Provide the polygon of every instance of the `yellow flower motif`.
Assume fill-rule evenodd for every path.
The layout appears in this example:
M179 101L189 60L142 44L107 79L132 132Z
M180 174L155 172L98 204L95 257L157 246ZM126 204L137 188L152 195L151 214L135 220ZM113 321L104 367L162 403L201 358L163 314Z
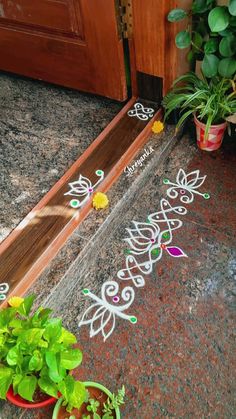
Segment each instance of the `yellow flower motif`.
M94 195L93 199L92 204L93 202L93 207L97 210L106 208L109 204L109 201L105 193L98 192Z
M152 127L152 131L157 134L163 131L164 129L164 124L160 121L155 121Z
M19 297L15 296L13 297L11 297L8 301L8 303L11 307L18 308L24 300L24 298Z

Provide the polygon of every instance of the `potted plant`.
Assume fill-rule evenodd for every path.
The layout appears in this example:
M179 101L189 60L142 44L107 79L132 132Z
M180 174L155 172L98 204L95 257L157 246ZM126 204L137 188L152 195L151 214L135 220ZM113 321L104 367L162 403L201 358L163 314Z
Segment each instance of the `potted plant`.
M186 28L177 33L175 40L176 46L181 49L191 48L187 58L194 64L200 62L201 70L206 77L210 78L216 76L217 74L227 78L232 78L236 70L236 0L221 1L211 0L193 0L190 10L185 10L180 8L176 8L170 11L168 15L168 21L173 22L186 21Z
M120 389L116 395L111 393L110 391L100 384L92 382L85 382L84 384L87 391L87 399L80 408L72 408L72 406L68 406L66 399L62 397L58 400L54 408L52 419L120 419L120 411L119 407L124 403L125 390L124 386Z
M52 310L39 307L35 312L31 313L32 307L35 297L32 295L23 299L13 307L4 308L0 310L0 399L7 399L18 406L28 408L42 407L49 404L55 403L62 393L67 403L79 408L87 396L84 384L75 381L73 377L69 374L71 370L79 366L82 360L82 353L79 349L75 349L74 345L77 341L75 336L63 327L61 319L51 317Z
M203 150L211 151L218 149L221 145L227 124L225 119L236 112L236 90L234 80L224 78L216 77L208 81L205 77L202 81L194 72L190 72L176 79L174 83L173 88L163 99L163 105L165 109L165 120L175 108L180 108L181 116L176 126L177 130L189 116L193 114L197 132L197 136L198 146Z

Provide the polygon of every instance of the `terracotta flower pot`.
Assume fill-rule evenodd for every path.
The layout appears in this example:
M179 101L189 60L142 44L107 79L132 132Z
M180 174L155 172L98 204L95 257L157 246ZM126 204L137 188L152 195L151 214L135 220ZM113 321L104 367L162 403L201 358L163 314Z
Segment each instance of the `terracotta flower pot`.
M194 120L196 127L197 137L197 141L198 147L202 150L209 151L213 151L219 149L222 143L227 124L226 122L216 125L211 125L210 129L209 130L207 138L205 140L205 135L206 125L198 120L195 114L194 116Z
M86 404L84 403L79 410L75 409L73 409L71 413L67 412L65 407L62 406L63 398L60 398L57 402L54 408L52 419L64 419L74 415L76 419L81 419L83 415L89 414L89 413L86 409ZM101 405L110 397L112 396L111 392L102 385L98 383L90 382L84 382L85 387L86 387L90 394L91 398L93 398L101 402ZM120 419L121 417L119 408L116 408L114 412L114 419ZM102 414L102 411L98 411L99 414Z
M7 393L7 399L13 404L19 407L30 409L38 408L42 408L53 404L58 400L53 397L45 395L47 398L45 400L37 402L30 402L20 397L18 394L14 395L13 389L11 386Z

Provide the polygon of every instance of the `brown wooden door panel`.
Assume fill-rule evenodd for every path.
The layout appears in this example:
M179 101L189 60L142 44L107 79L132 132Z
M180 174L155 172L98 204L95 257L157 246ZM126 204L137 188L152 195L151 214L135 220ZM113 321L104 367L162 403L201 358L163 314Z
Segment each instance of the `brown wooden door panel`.
M178 31L183 29L186 25L185 21L175 24L168 22L167 17L170 10L176 7L187 9L191 6L192 0L132 0L133 10L133 33L135 52L136 71L163 78L164 84L164 94L168 91L175 78L189 69L189 64L186 57L186 50L178 50L175 44L175 36Z
M15 1L9 0L1 0L0 13L0 21L2 24L5 19L14 24L19 24L20 26L39 27L43 30L44 29L56 30L68 33L82 34L77 26L76 16L80 17L79 9L76 11L76 5L73 1L67 0L42 0L38 1L28 0L19 0Z
M0 0L0 69L12 72L89 92L107 96L119 100L125 100L127 96L123 48L123 44L118 35L114 0Z

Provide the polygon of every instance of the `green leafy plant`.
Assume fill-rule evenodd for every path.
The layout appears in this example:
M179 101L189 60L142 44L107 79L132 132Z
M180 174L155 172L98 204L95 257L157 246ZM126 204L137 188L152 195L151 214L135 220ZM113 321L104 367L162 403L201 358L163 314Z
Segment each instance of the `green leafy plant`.
M69 371L79 366L82 360L82 353L79 349L75 349L73 346L77 341L75 336L63 327L61 319L50 317L52 310L39 307L33 314L31 311L35 296L31 295L23 300L18 307L11 307L3 308L0 312L0 398L5 399L10 386L12 385L14 393L19 395L24 399L28 401L33 402L36 393L39 389L43 393L58 398L58 394L61 393L68 411L75 407L79 408L86 399L87 393L83 384L75 380L69 373Z
M89 399L89 403L87 407L87 411L92 413L92 418L91 415L83 415L83 419L113 419L113 414L114 410L123 404L124 404L125 391L125 387L123 385L122 387L118 392L117 394L112 394L110 398L108 398L107 402L103 404L102 409L103 415L101 416L97 413L98 407L99 409L100 404L97 400L91 399Z
M170 22L178 22L184 19L187 21L187 27L176 35L176 46L181 49L192 47L188 56L190 61L202 60L201 68L204 75L209 78L216 76L218 74L226 78L233 77L236 71L236 0L229 0L228 6L218 6L216 0L194 0L190 10L179 9L179 8L171 10L167 17Z
M209 129L212 124L219 124L226 120L226 118L236 112L236 94L235 81L233 80L217 77L214 78L209 81L200 79L195 73L190 72L180 77L174 82L173 89L167 94L163 100L163 105L165 109L165 119L167 119L170 113L177 108L181 110L181 116L176 127L179 128L189 115L195 113L199 120L206 124L205 138L208 135Z

